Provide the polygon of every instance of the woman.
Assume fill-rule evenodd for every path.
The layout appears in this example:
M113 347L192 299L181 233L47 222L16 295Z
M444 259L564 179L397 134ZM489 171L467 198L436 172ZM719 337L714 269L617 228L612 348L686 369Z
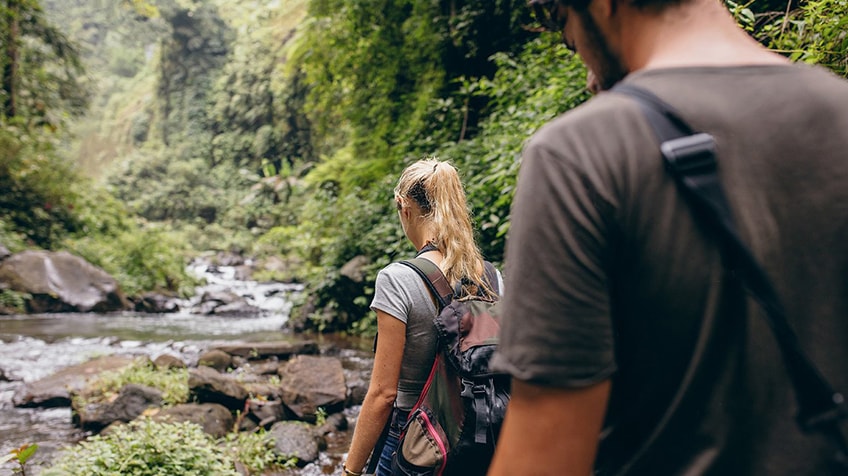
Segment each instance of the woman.
M411 409L418 399L435 358L436 336L433 320L437 312L437 307L422 278L408 267L394 262L381 270L376 279L374 298L370 307L377 313L378 335L374 364L369 389L363 402L343 471L346 476L363 475L368 456L372 453L387 422L391 419L390 431L379 457L377 476L390 476L391 457L397 446L400 431ZM416 162L404 170L394 191L394 196L403 232L418 251L418 256L428 259L438 266L454 287L461 282L465 285L482 284L483 292L491 293L491 287L485 284L483 259L474 239L464 191L456 169L447 163L433 158Z

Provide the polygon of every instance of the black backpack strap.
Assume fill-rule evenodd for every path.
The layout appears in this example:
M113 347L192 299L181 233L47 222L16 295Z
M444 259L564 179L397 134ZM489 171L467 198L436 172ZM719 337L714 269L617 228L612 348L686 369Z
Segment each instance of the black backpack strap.
M848 415L843 395L835 391L805 354L796 335L786 319L786 313L771 282L739 235L733 220L731 210L718 175L714 138L708 134L695 132L672 107L649 91L632 85L620 83L611 90L626 95L638 102L660 141L662 154L667 169L690 204L697 219L708 223L718 234L725 268L732 271L761 307L780 348L783 360L794 388L798 409L796 421L804 432L821 432L836 446L835 463L844 471L848 471L848 446L838 423Z
M437 302L439 312L451 302L454 294L448 281L438 266L432 262L424 258L416 258L398 262L411 268L421 276L432 293Z

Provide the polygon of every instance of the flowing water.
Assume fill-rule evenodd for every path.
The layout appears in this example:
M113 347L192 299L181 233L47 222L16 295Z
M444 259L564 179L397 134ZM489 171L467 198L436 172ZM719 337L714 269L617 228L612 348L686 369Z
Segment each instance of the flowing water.
M0 317L0 369L10 381L0 381L0 457L24 443L36 443L40 446L32 462L32 475L49 462L61 448L86 436L72 425L70 408L42 409L15 408L11 403L15 390L24 384L47 376L64 367L84 362L92 357L106 355L148 356L154 358L164 353L174 354L190 365L196 363L198 355L213 345L238 341L267 341L290 340L299 338L281 330L291 307L291 297L303 289L298 285L236 280L234 268L198 264L190 269L206 279L207 284L198 290L197 297L206 291L229 290L245 298L248 303L262 310L255 317L229 317L194 314L188 311L200 297L181 302L181 311L173 314L151 314L129 313L101 315L80 313L7 316ZM351 359L368 359L362 341L326 338L318 342L339 348ZM12 463L0 465L0 475L11 474ZM321 469L307 469L301 474L322 474Z

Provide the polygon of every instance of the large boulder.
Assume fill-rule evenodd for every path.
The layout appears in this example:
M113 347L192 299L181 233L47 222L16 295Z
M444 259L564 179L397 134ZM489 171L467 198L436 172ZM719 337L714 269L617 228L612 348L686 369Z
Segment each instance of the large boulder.
M128 384L122 387L117 397L113 400L96 403L89 403L79 407L74 404L73 422L86 431L99 432L106 427L115 422L122 422L127 423L135 419L151 407L156 408L161 407L163 403L163 392L157 389L137 384Z
M328 414L343 410L346 399L346 389L345 378L341 362L337 358L299 355L280 368L282 397L283 402L302 420L315 421L318 409L323 408Z
M81 392L85 388L88 381L102 372L119 370L133 364L134 360L130 357L116 356L104 356L81 364L68 367L42 379L25 384L17 389L13 396L13 404L18 407L59 407L71 405L71 394Z
M0 262L0 282L6 283L12 290L29 294L33 297L27 302L28 311L33 313L50 312L107 312L128 309L130 304L120 289L118 282L110 275L79 257L66 252L25 251L13 255Z
M243 410L249 394L242 384L229 374L223 374L210 367L201 366L189 370L189 387L191 395L200 403L218 403L231 410Z

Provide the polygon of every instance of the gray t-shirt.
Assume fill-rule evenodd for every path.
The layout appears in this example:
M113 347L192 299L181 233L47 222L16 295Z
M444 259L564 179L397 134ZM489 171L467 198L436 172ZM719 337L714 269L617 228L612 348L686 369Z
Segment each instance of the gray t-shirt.
M429 291L422 279L414 270L402 264L392 263L379 272L375 284L375 293L371 306L371 310L380 310L406 323L406 344L404 350L400 378L398 384L397 407L408 411L416 402L425 383L434 360L436 348L436 337L433 322L437 309Z
M829 453L821 438L802 435L794 423L794 397L773 337L760 314L724 270L710 231L696 221L664 167L654 133L634 100L612 93L603 93L543 127L528 143L523 154L506 253L507 292L502 305L501 346L493 364L520 379L554 387L579 387L612 378L612 393L597 462L602 474L655 475L827 475L822 455ZM803 348L837 389L848 393L848 82L822 68L788 65L683 68L642 71L625 80L649 89L676 108L694 128L715 136L720 177L742 236L774 282Z
M375 284L375 293L370 307L373 311L380 310L398 319L406 324L406 344L404 350L396 403L399 408L405 410L411 409L418 399L434 362L437 340L433 322L437 309L431 294L423 280L415 271L403 264L392 263L378 273ZM498 271L499 289L503 289L502 277Z

